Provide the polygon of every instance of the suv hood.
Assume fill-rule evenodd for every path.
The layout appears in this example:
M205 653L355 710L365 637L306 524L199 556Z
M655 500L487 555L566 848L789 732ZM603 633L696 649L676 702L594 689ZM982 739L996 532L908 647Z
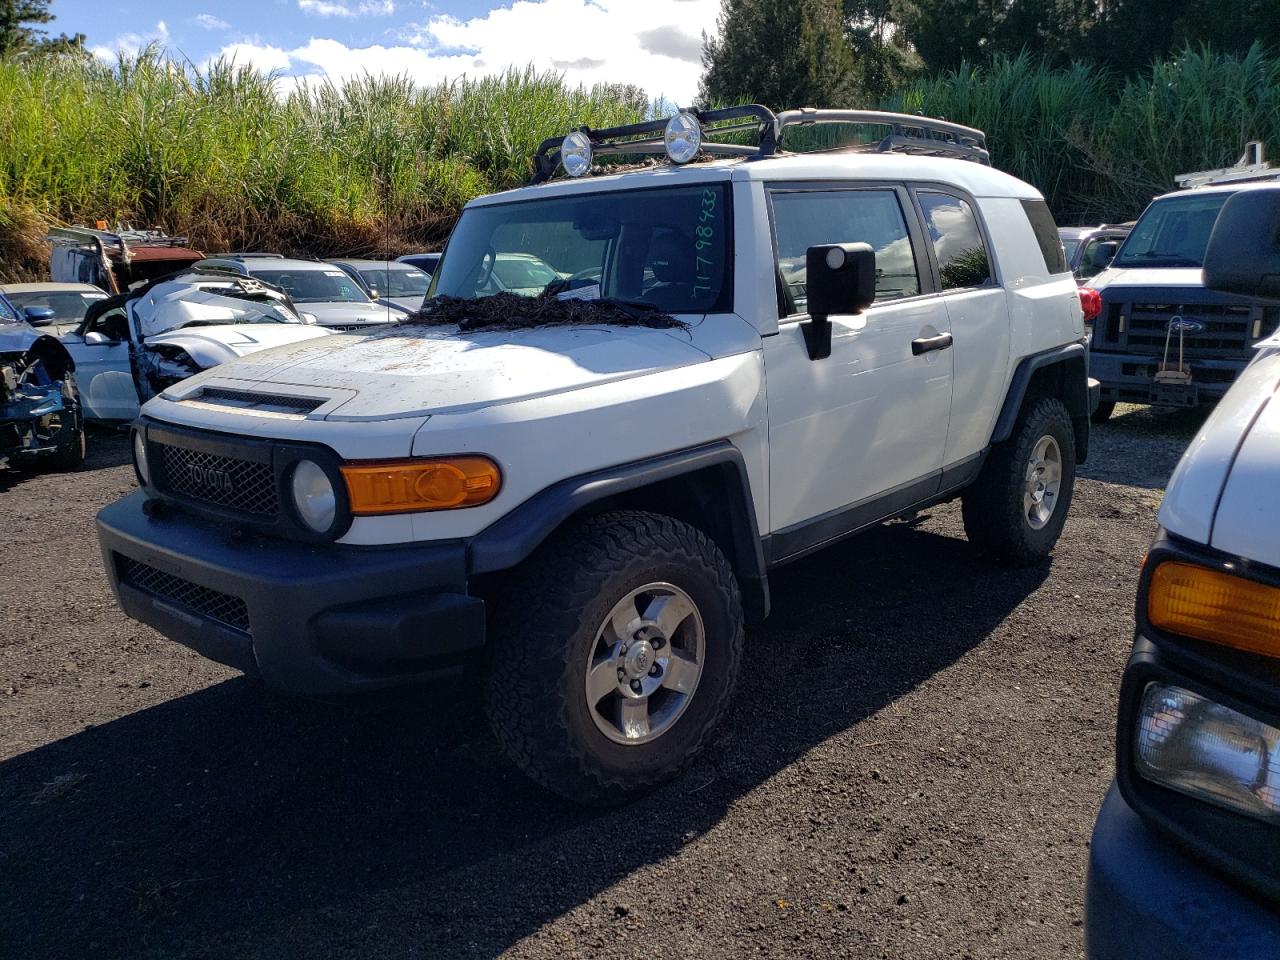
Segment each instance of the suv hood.
M1201 268L1160 268L1152 267L1130 268L1110 267L1086 282L1087 286L1100 290L1110 287L1203 287L1203 272Z
M1174 534L1243 558L1280 568L1280 512L1274 507L1280 468L1280 349L1265 350L1243 373L1206 422L1184 454L1172 478L1159 514L1160 524Z
M323 400L308 418L351 421L399 419L448 412L452 413L535 398L707 361L710 356L692 345L687 331L613 326L546 327L536 329L458 333L456 328L410 324L359 336L335 336L249 357L192 378L165 391L167 400L196 399L202 387L215 385L245 391L287 393Z
M390 321L402 319L406 314L403 309L374 302L305 302L295 304L300 312L313 315L318 324L325 326L339 326L384 324Z

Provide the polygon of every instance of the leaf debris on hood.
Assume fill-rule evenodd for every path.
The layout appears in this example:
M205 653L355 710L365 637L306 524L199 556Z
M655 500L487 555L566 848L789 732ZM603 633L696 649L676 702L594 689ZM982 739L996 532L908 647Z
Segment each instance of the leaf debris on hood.
M402 322L432 325L457 324L460 332L487 330L509 330L561 325L595 325L642 326L656 329L685 328L685 323L648 304L611 300L561 299L557 295L544 293L534 297L504 292L475 298L439 296L427 300L422 308Z

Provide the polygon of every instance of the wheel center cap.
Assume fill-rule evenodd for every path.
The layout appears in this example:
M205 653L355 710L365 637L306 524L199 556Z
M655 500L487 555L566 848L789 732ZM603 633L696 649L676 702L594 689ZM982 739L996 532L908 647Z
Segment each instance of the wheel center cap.
M630 679L639 679L647 676L656 659L654 648L648 640L640 640L629 647L624 657L623 668Z

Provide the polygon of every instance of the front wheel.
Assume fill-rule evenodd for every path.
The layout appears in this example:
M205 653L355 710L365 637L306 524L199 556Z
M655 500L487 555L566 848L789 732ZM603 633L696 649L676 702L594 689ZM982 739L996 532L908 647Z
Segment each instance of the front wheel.
M963 516L966 534L977 547L999 559L1020 566L1047 559L1060 537L1073 495L1076 461L1073 425L1069 413L1060 400L1045 397L1027 399L1010 438L993 448L978 478L962 495Z
M740 593L733 571L717 545L696 528L662 515L628 511L600 515L561 530L529 560L497 604L485 702L495 733L511 759L536 781L567 798L593 805L619 804L674 777L709 739L727 709L738 672L744 640Z

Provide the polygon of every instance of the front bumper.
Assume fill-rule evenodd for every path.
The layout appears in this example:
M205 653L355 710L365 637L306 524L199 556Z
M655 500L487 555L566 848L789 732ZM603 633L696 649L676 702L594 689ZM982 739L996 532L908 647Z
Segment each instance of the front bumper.
M1204 402L1213 402L1225 395L1251 358L1243 357L1238 360L1187 360L1192 374L1191 389L1178 391L1176 396L1157 387L1154 378L1159 368L1160 356L1109 352L1093 349L1090 354L1090 375L1101 382L1101 401L1147 404L1162 404L1192 406Z
M139 491L101 510L97 522L105 566L118 601L127 614L209 658L262 677L269 684L292 694L318 695L376 689L454 669L485 644L484 602L467 594L465 547L460 543L384 548L321 546L239 533L172 509L143 509L148 497Z
M1243 893L1176 849L1168 840L1150 830L1112 784L1094 827L1087 879L1085 933L1088 960L1258 960L1280 956L1280 912Z

